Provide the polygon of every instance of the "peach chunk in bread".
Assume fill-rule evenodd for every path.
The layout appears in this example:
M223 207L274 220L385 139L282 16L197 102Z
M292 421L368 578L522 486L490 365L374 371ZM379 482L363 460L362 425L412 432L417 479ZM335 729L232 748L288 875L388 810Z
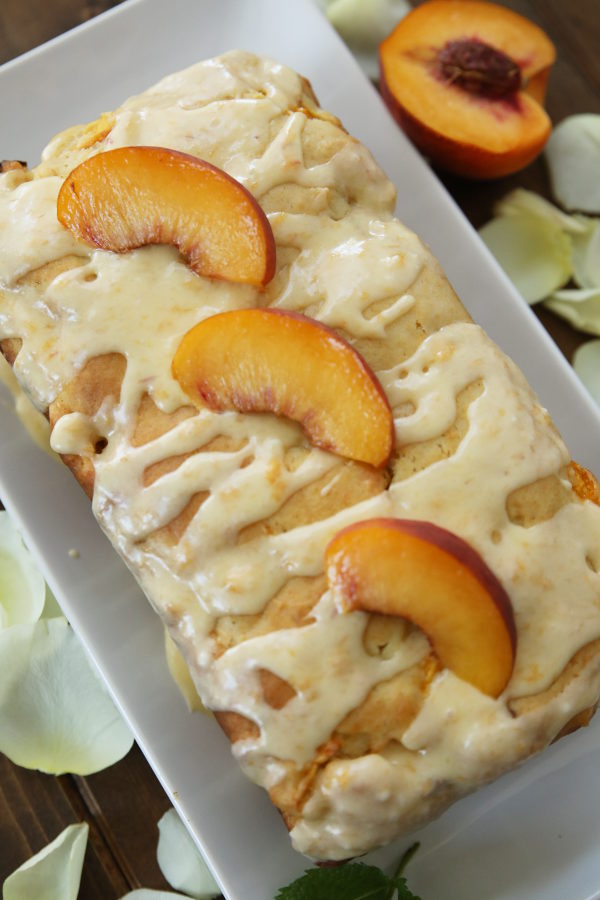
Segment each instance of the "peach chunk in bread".
M175 354L172 365L173 375L187 395L199 405L222 411L270 412L300 422L312 445L379 468L386 465L392 452L394 431L392 414L385 394L375 375L360 355L330 328L301 314L270 308L252 308L221 313L203 320L184 336Z
M59 221L86 242L103 249L122 252L150 244L171 244L177 247L196 274L235 282L263 286L272 278L275 270L275 242L267 217L252 195L238 182L222 170L196 157L166 148L138 146L119 148L94 155L79 165L67 176L58 194L57 213Z
M568 468L568 477L575 493L581 500L588 500L600 506L600 484L593 474L589 470L572 460Z
M362 610L367 612L404 617L420 627L428 638L441 664L486 694L496 698L502 693L512 673L516 649L516 632L511 603L503 587L477 552L457 535L429 522L398 519L376 518L355 523L339 532L326 549L326 567L329 583L340 600L344 611Z
M501 177L525 167L540 153L551 132L551 121L542 107L549 71L555 59L555 48L543 31L533 23L507 8L478 0L429 0L406 16L380 47L381 84L382 94L393 115L417 147L438 166L466 177L481 178Z

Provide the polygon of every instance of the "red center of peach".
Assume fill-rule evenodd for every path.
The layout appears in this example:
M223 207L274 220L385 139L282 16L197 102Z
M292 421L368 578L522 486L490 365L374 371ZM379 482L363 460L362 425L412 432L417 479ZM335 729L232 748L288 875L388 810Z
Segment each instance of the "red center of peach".
M444 80L457 85L469 93L492 97L501 98L514 93L521 88L521 71L517 63L503 52L482 41L474 38L448 41L437 54L437 65L439 73Z

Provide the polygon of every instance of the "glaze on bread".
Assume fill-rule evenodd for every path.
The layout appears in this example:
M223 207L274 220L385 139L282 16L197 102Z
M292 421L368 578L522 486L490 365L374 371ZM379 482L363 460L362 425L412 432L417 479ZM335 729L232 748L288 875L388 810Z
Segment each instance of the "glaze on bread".
M137 577L185 657L199 692L232 741L234 754L248 775L266 788L281 811L297 849L318 859L341 859L360 854L426 823L458 798L497 777L590 716L600 694L600 513L596 481L572 462L562 440L518 369L470 319L428 249L393 217L395 190L365 148L346 133L336 118L320 110L307 82L280 64L237 51L177 73L88 126L73 128L52 140L39 167L0 175L0 345L21 383L52 424L52 441L91 498L100 524ZM266 305L302 313L332 327L359 352L384 388L395 418L395 449L388 467L379 469L314 448L297 424L279 416L198 409L174 379L170 367L182 337L198 322L219 312ZM191 271L172 246L148 246L122 254L93 248L70 233L56 218L57 191L73 168L94 153L133 144L166 147L200 157L228 172L252 193L268 217L277 246L275 276L264 289L205 278ZM441 665L423 631L398 616L341 611L325 574L324 549L343 527L378 516L431 521L466 541L500 581L512 604L517 637L513 674L499 698L488 696Z

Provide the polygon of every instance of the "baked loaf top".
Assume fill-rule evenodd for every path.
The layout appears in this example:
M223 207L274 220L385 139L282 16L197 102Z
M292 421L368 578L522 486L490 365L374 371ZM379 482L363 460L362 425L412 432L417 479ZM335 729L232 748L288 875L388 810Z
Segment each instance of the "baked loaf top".
M336 118L320 110L307 82L282 65L239 51L174 74L90 125L74 127L51 141L38 168L0 175L0 345L32 400L51 417L53 444L91 496L98 521L141 583L186 658L200 694L233 741L234 753L250 777L267 788L284 816L297 850L319 858L340 859L360 854L426 822L453 801L540 750L580 716L588 717L600 694L600 514L596 483L573 464L559 435L517 368L469 318L428 249L392 216L396 193L367 150L346 133ZM312 447L298 424L276 416L196 409L171 375L171 361L184 334L199 321L222 311L258 306L298 311L329 325L353 345L375 371L394 413L396 446L388 468L379 470ZM277 244L276 275L264 289L205 278L192 272L172 246L150 246L120 254L90 247L57 222L56 201L62 181L81 160L106 149L133 145L163 146L200 157L224 169L251 191L268 216ZM490 697L439 664L424 633L400 617L343 611L325 576L324 549L340 528L376 516L431 521L461 537L478 552L510 596L517 632L516 658L510 681L499 698Z

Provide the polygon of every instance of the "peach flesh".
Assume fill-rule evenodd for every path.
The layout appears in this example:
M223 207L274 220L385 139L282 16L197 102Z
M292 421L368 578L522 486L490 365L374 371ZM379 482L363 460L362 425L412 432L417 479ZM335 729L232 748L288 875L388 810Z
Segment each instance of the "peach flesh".
M422 153L441 168L472 178L495 178L520 170L539 155L551 131L551 122L542 107L549 70L555 60L555 51L551 42L538 26L503 6L471 0L430 0L409 13L380 46L381 93L395 118ZM519 78L522 89L515 89Z
M194 271L199 275L262 286L273 277L275 266L275 243L270 225L261 207L244 187L223 171L196 157L165 148L140 146L119 148L94 155L79 165L67 176L58 194L57 213L59 221L86 242L106 250L123 252L149 244L164 243L176 246Z
M235 410L241 412L271 412L299 422L313 445L377 467L385 467L392 451L394 430L392 414L386 397L376 377L359 354L330 328L301 314L282 310L253 308L218 314L202 321L184 336L173 359L172 373L185 392L196 402L216 410Z
M345 612L359 610L379 614L401 616L411 621L424 631L442 665L486 694L496 698L502 693L512 674L516 649L516 631L511 603L502 585L477 552L458 536L432 523L424 521L379 518L356 523L340 531L332 540L326 549L326 568L330 586L340 598Z
M440 77L448 83L456 85L469 93L493 97L505 97L511 95L521 87L521 73L517 64L506 54L477 39L463 40L449 41L438 51L437 62Z

